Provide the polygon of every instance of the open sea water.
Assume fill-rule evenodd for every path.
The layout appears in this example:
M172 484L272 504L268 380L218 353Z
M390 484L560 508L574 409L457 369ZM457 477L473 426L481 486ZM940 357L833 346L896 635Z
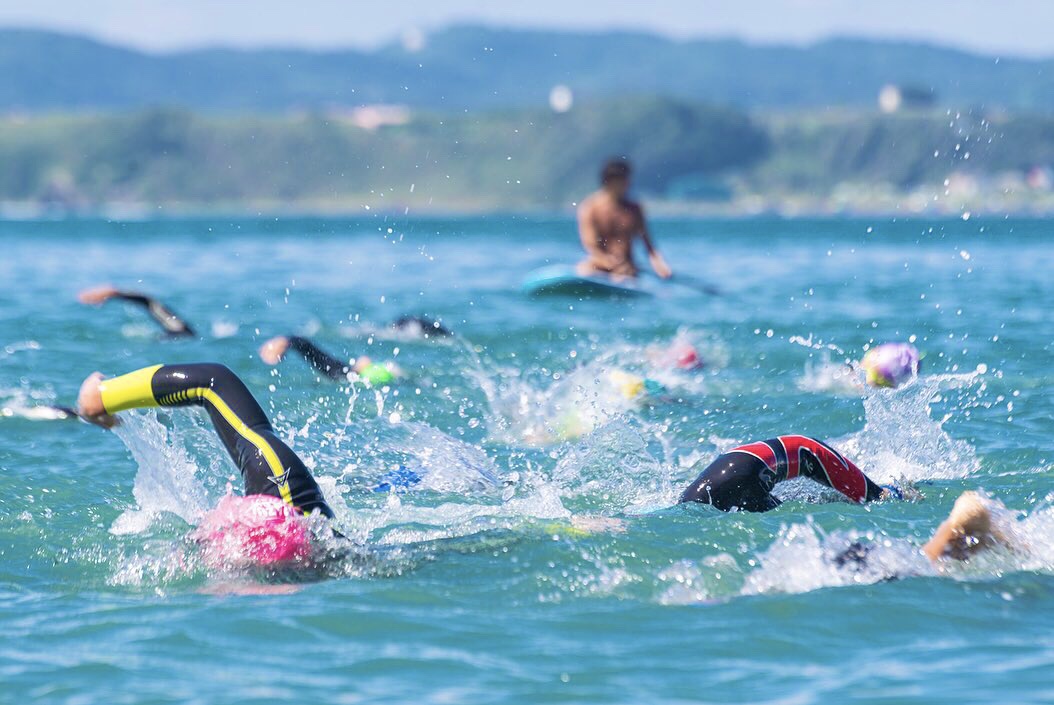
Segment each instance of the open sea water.
M129 222L87 220L0 222L0 702L23 703L993 703L1054 702L1054 311L1054 248L1047 219L657 220L652 229L673 267L720 289L720 296L667 286L656 297L615 301L525 297L518 286L532 268L579 258L571 219L508 216L432 219L371 215L360 218L175 218ZM80 381L94 369L117 375L151 363L221 361L240 374L323 484L344 533L362 544L362 553L321 578L277 576L206 565L188 536L197 520L240 480L199 410L134 412L114 434L74 420L45 419L42 404L73 404ZM856 506L804 482L779 487L784 505L764 515L675 506L679 492L711 458L737 444L788 432L826 438L877 479L916 489L921 500ZM979 488L1004 503L1015 544L962 564L930 567L917 551L963 490ZM264 339L287 333L307 334L333 353L397 362L408 378L383 390L321 380L295 355L271 369L255 355ZM162 340L144 312L117 302L95 309L76 303L78 290L105 281L155 294L199 329L198 340ZM865 390L849 367L871 344L911 339L925 355L919 380L899 390ZM388 324L402 314L428 314L457 333L447 341L394 332ZM643 401L623 398L612 371L658 380L666 390ZM867 570L837 569L830 557L854 539L875 545ZM685 342L696 347L707 366L693 373L670 368L665 353ZM373 491L399 465L424 478L410 491L394 494ZM580 516L618 520L590 530L571 527Z

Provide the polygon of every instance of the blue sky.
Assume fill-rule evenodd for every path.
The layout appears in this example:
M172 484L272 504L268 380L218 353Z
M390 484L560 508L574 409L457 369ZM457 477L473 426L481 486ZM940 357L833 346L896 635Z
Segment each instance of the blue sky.
M735 36L759 42L802 43L833 35L918 39L1001 55L1054 56L1054 0L653 0L649 2L621 2L617 0L385 0L57 0L0 1L0 25L41 27L81 33L149 49L162 50L218 44L242 46L369 47L391 40L412 27L427 30L458 22L481 22L496 25L598 30L612 28L648 30L677 37Z

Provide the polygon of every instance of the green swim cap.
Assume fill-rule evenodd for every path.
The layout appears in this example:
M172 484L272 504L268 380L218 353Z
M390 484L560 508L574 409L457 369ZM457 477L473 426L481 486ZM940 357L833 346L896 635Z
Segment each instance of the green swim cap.
M372 363L358 373L360 378L367 381L374 386L382 386L393 382L394 376L391 371L381 364L376 363Z

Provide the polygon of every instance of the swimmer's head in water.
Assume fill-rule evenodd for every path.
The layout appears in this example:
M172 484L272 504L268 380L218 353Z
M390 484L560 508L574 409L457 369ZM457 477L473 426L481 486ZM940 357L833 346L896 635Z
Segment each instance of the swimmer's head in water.
M920 356L918 351L914 346L907 343L886 343L877 346L868 351L861 362L861 368L865 371L867 384L874 387L895 388L909 381L918 373L920 362Z
M670 352L676 367L683 370L692 370L701 369L704 365L703 361L695 347L688 343L680 343L673 346Z
M228 495L211 511L206 515L191 537L202 545L207 563L212 566L227 568L273 566L305 560L311 555L311 534L306 517L279 498L263 495L238 496Z
M392 383L395 377L391 370L381 364L375 363L371 363L357 372L358 376L375 387L383 386Z
M443 326L440 322L424 316L403 316L392 322L392 327L401 333L415 336L430 337L444 337L452 335L451 331Z
M666 388L660 383L654 380L645 378L618 369L609 371L609 379L625 400L635 400L664 393Z

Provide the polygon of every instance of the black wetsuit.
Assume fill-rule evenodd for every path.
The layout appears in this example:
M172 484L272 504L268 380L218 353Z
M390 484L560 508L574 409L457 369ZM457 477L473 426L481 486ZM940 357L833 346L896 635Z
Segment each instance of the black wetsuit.
M119 291L112 297L142 306L149 314L164 330L167 335L173 337L188 337L196 335L189 324L155 298L140 293Z
M304 513L318 511L331 518L333 514L313 476L295 452L276 435L265 413L241 380L225 366L211 363L159 365L106 381L100 387L104 406L110 414L125 409L158 405L166 407L196 405L206 409L222 442L243 476L245 495L261 494L277 497Z
M882 488L868 478L858 467L821 441L803 436L789 435L738 447L714 460L681 495L680 503L695 502L710 504L723 511L735 509L758 512L769 511L781 503L771 493L776 483L801 476L809 478L838 491L855 502L873 501L881 496Z
M315 370L332 379L337 380L345 380L352 369L349 364L324 351L307 338L296 336L287 336L289 347L302 356Z
M425 337L447 337L452 335L451 331L436 321L424 316L416 316L408 315L396 319L392 324L393 328L400 331L411 332L418 332Z

